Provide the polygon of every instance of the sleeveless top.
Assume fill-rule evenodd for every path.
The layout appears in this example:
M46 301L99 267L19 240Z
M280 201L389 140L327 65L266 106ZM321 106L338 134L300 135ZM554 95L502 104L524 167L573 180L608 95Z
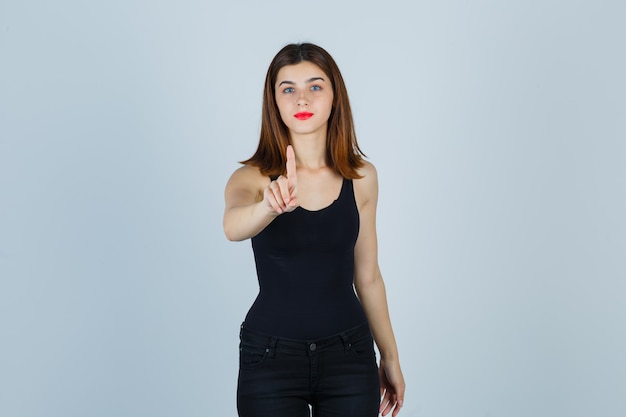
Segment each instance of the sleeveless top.
M245 319L245 326L251 330L274 336L302 340L309 340L336 334L366 322L366 316L353 288L354 266L354 248L359 232L359 215L355 199L352 180L344 179L339 197L328 206L317 211L309 211L300 206L291 212L281 214L251 240L259 283L259 293Z

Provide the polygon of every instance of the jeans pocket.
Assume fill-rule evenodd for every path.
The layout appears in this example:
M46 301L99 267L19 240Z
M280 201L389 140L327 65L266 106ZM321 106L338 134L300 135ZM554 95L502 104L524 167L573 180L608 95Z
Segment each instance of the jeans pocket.
M262 364L265 360L268 354L269 349L265 348L246 346L240 346L240 366L245 368L249 368L258 366Z
M371 361L376 359L376 354L374 349L373 340L374 339L370 336L361 338L350 343L349 353L358 358L365 361Z

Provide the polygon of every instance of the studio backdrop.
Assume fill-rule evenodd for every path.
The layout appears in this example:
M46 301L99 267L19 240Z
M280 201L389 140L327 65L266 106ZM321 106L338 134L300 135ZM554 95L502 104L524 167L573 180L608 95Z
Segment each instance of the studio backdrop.
M378 169L380 190L378 210L379 256L407 385L406 403L401 417L624 417L626 413L626 304L626 56L624 52L626 4L618 1L408 1L352 2L222 1L32 1L0 0L0 415L7 417L235 417L239 325L258 291L250 242L228 242L221 227L227 177L257 148L264 76L273 55L287 43L309 41L324 47L335 57L347 84L361 148Z

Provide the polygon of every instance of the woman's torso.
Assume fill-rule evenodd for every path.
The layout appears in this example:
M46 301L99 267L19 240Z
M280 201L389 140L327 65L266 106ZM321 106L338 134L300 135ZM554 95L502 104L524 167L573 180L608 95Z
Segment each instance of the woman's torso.
M355 199L352 180L343 179L339 196L329 205L319 210L313 211L300 207L291 212L280 215L252 240L260 291L245 320L247 328L258 332L287 338L307 340L331 335L353 327L367 320L353 288L354 264L354 248L359 230L359 214Z

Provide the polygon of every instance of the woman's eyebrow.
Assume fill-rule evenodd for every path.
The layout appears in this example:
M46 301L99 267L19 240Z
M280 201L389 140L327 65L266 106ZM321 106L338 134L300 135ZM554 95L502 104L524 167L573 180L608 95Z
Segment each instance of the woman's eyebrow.
M324 82L325 82L324 78L322 77L313 77L306 80L305 83L306 84L316 81L320 80ZM285 80L285 81L280 82L278 86L280 87L281 85L286 84L290 85L294 85L296 84L292 81Z

